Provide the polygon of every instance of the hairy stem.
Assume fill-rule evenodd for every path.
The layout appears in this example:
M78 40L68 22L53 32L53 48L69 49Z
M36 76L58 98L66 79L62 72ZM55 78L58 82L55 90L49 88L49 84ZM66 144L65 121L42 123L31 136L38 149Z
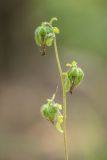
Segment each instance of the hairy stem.
M64 127L63 125L64 131L64 144L65 156L65 160L68 160L68 154L67 145L67 141L66 126L66 92L64 86L64 81L63 74L60 62L58 52L56 41L56 37L55 36L54 42L54 46L56 59L58 67L61 80L62 87L63 93L63 109L64 123Z

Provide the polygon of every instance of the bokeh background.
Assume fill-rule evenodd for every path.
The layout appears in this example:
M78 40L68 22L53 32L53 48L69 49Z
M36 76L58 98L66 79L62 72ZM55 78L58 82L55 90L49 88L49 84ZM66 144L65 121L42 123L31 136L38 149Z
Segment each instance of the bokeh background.
M43 21L47 21L52 17L58 17L59 20L57 24L60 29L60 34L57 38L57 41L59 48L61 63L64 71L66 69L65 64L74 60L78 61L78 65L82 67L85 73L85 77L82 83L74 92L72 96L68 94L67 108L68 116L67 122L68 128L68 138L69 160L107 160L107 79L107 0L53 0L0 0L0 160L60 160L64 159L63 135L62 135L48 122L41 117L40 112L40 106L45 103L46 99L51 97L58 83L59 89L56 98L58 102L62 102L60 81L53 48L47 49L47 56L41 57L39 48L35 45L34 38L34 29Z

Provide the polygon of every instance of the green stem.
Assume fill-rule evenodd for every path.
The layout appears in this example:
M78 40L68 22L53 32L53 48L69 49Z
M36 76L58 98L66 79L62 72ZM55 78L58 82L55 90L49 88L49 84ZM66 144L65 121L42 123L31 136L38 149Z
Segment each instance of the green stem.
M65 160L68 160L68 154L67 145L67 141L66 126L66 92L64 88L64 81L63 74L60 62L58 52L56 41L56 37L55 36L54 42L54 46L56 59L58 67L61 80L62 87L63 93L63 109L64 123L64 127L63 125L64 131L64 144L65 156Z

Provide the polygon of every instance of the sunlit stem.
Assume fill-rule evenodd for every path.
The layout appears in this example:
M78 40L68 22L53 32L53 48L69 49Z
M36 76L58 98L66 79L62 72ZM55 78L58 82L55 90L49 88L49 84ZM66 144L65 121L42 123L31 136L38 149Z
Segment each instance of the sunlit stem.
M54 46L56 59L58 67L61 80L62 87L63 93L63 111L64 121L63 125L64 131L64 144L65 156L65 160L68 160L68 154L67 145L67 141L66 126L66 92L64 86L64 79L62 70L60 62L59 57L57 46L56 42L56 38L55 36L54 42Z

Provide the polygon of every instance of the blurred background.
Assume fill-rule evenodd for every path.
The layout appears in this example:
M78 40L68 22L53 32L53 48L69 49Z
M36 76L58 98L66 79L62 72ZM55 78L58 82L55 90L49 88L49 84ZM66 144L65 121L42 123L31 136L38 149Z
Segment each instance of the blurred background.
M59 89L56 98L58 102L62 102L60 80L55 58L53 46L47 50L47 56L41 57L40 49L36 45L34 41L34 29L43 21L48 21L52 17L58 17L59 20L57 25L60 29L60 33L57 37L57 41L59 48L61 63L63 70L66 70L65 64L73 60L77 61L79 66L85 71L85 78L81 84L74 92L72 96L68 93L67 107L68 117L67 121L68 129L68 138L69 160L107 160L107 83L106 85L107 79L107 0L47 0L0 0L0 160L63 160L64 158L63 136L47 121L42 118L40 112L40 106L46 102L46 99L51 97L58 83Z

